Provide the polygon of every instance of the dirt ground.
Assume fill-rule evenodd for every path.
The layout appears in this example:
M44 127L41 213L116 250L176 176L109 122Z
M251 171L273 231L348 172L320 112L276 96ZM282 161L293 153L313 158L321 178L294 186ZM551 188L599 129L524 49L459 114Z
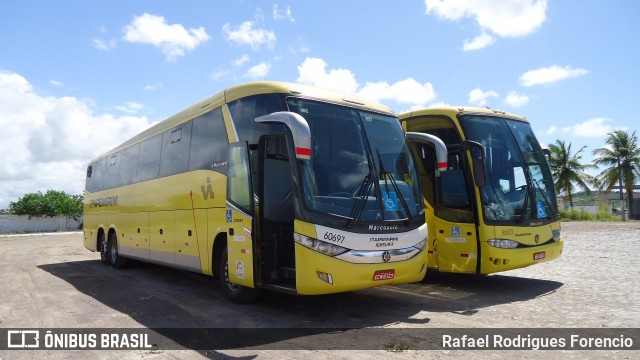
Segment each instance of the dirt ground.
M218 282L203 276L153 265L137 265L127 269L117 270L100 265L99 255L83 248L81 233L38 235L0 236L0 328L137 328L146 329L169 328L392 328L396 329L483 328L640 328L640 289L636 284L640 270L640 222L612 223L563 223L564 251L560 259L530 267L484 277L437 274L423 283L389 286L335 295L303 297L267 292L253 305L234 305L222 297ZM442 359L470 357L484 359L508 356L515 358L597 358L628 359L640 357L640 352L615 350L598 351L502 350L469 351L442 349L425 351L383 342L378 350L348 350L348 337L326 335L316 342L335 342L335 347L294 338L287 350L246 349L197 351L191 350L83 351L42 350L37 352L24 350L0 351L0 360L47 356L53 358L154 359L210 358L271 359L322 358L365 359L382 357L396 359L433 358Z

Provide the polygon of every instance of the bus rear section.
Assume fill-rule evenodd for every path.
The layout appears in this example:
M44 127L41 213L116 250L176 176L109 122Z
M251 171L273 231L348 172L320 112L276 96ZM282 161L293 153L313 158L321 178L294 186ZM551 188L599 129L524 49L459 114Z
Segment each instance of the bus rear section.
M559 258L563 247L554 186L547 160L526 119L515 115L485 109L441 107L406 113L399 116L406 131L421 132L437 136L447 145L448 170L444 172L437 170L433 147L415 143L416 156L420 159L420 173L427 210L427 222L429 226L428 264L430 269L446 272L487 274L524 267Z

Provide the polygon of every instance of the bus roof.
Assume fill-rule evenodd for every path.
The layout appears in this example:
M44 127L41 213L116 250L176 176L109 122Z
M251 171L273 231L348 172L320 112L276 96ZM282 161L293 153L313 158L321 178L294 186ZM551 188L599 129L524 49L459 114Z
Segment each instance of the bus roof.
M399 114L398 117L401 121L410 119L411 118L419 116L438 115L446 115L454 119L459 115L468 114L485 115L494 116L517 120L525 122L528 122L526 118L515 114L506 112L499 110L487 108L464 106L437 106L428 108L410 111Z
M256 82L249 82L229 87L187 108L141 132L118 146L102 154L90 162L93 162L148 138L161 133L178 125L225 104L241 98L253 95L274 93L291 94L308 98L328 101L349 106L362 108L393 115L393 111L388 107L370 100L351 94L296 83L269 81L260 81Z

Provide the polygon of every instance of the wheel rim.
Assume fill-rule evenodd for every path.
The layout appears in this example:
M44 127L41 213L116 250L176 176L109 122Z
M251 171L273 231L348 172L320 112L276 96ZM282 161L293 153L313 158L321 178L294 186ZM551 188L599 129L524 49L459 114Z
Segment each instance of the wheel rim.
M117 253L117 245L115 239L110 242L111 244L111 257L112 263L115 263L117 259L118 254Z
M229 270L228 261L226 261L225 264L224 271L225 281L227 286L231 291L235 291L238 289L238 285L235 284L229 281Z
M101 257L103 260L107 258L107 255L106 242L104 237L103 236L100 240L99 247L100 245L100 253Z

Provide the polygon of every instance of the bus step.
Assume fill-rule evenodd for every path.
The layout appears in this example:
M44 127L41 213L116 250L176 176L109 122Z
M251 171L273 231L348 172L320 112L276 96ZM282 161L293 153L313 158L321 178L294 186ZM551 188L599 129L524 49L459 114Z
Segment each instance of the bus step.
M282 275L283 279L288 280L295 280L296 274L295 267L281 266L280 269L282 271Z
M265 284L264 283L263 288L270 290L287 293L290 294L297 295L297 292L295 288L295 283L291 283L293 284Z

